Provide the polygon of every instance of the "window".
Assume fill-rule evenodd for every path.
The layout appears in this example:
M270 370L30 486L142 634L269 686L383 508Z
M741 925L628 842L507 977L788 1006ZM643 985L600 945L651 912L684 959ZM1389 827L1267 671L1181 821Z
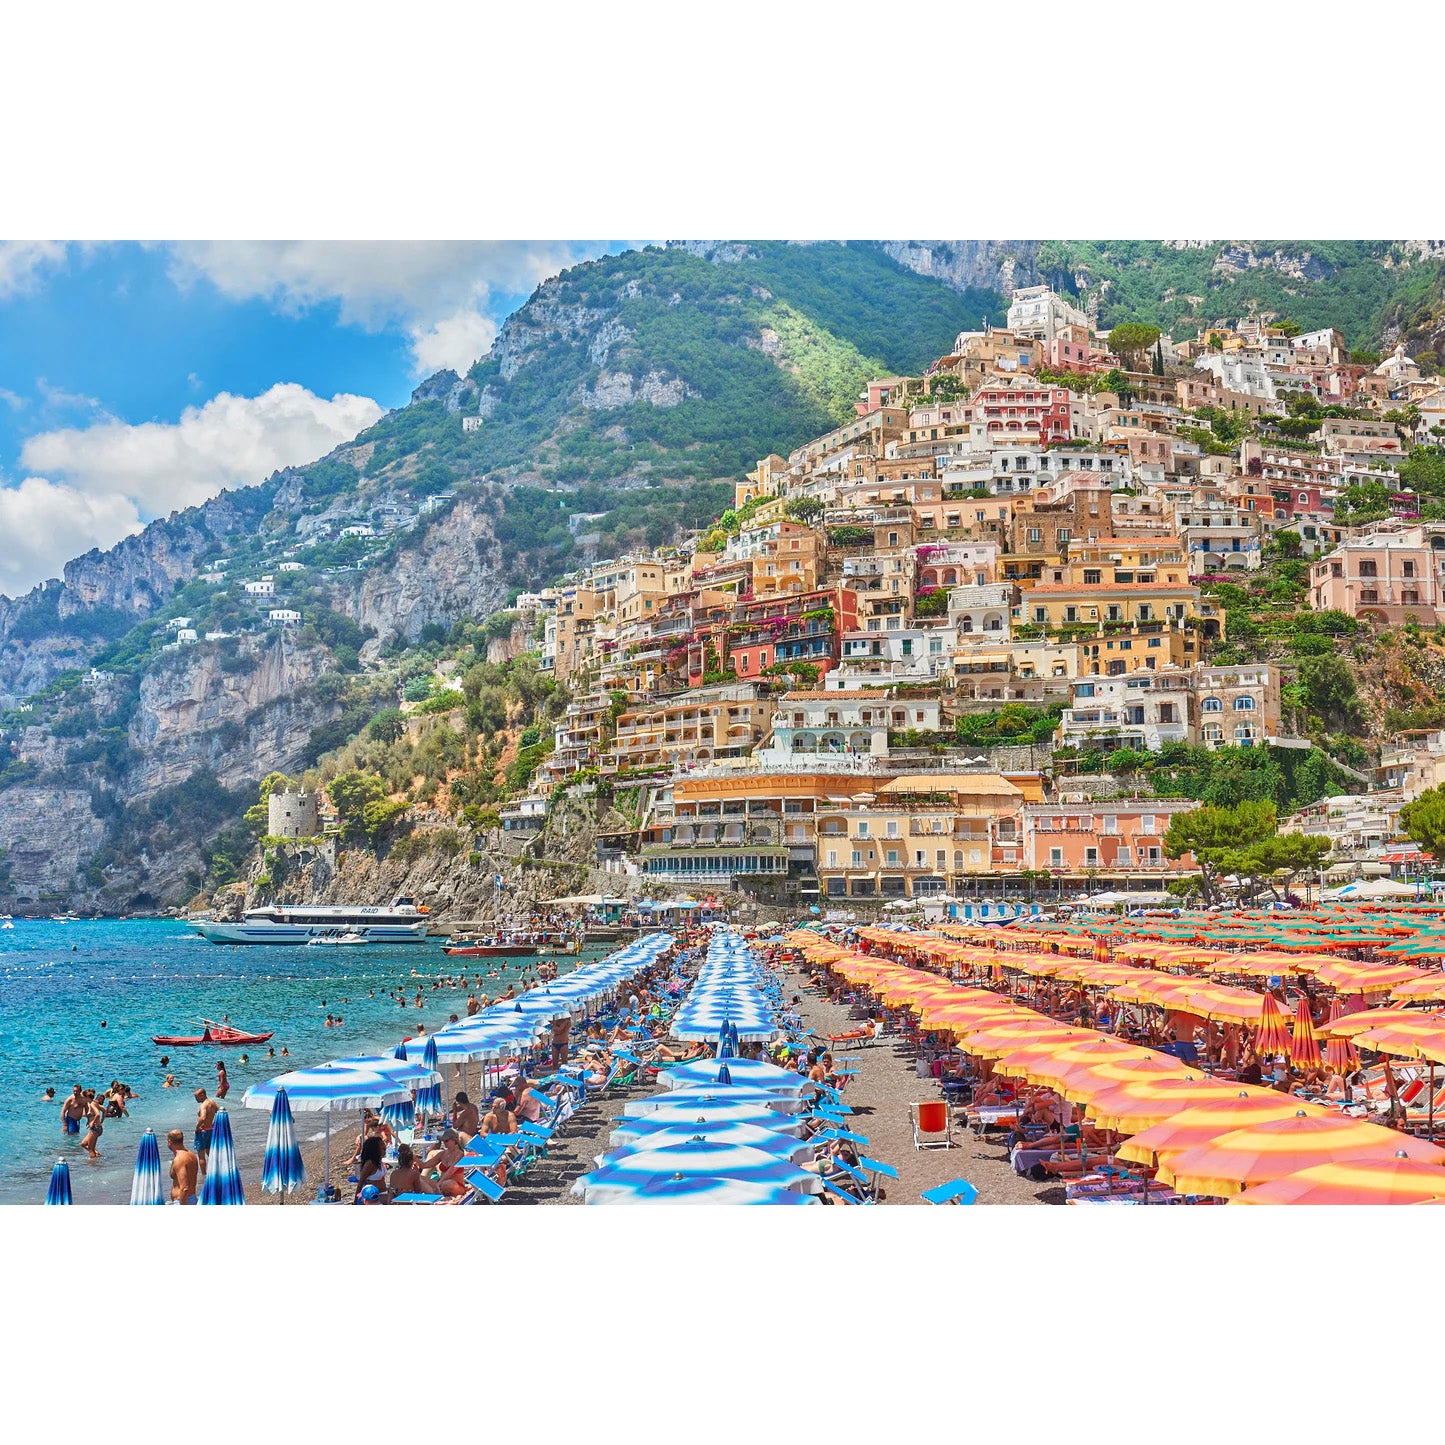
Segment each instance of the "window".
M898 866L899 860L899 854L898 850L888 850L886 856L886 861L889 866Z
M1101 584L1102 578L1101 570L1097 569L1085 569L1083 575L1084 585L1097 585Z
M858 824L858 828L857 837L865 839L869 837L869 824L867 820L860 820Z
M851 862L853 867L860 867L862 863L862 850L854 849L851 854Z
M1235 711L1240 712L1251 711L1255 710L1255 700L1249 696L1240 696L1235 698L1233 706Z
M886 825L886 833L889 838L896 838L898 835L898 824L897 820L889 819Z
M1050 849L1049 864L1052 867L1061 867L1063 864L1063 851L1061 847L1054 847Z
M1085 849L1085 867L1097 867L1099 863L1099 852L1097 847L1089 847Z
M1361 561L1359 571L1360 577L1366 577L1373 578L1377 576L1377 567L1375 561L1367 559Z

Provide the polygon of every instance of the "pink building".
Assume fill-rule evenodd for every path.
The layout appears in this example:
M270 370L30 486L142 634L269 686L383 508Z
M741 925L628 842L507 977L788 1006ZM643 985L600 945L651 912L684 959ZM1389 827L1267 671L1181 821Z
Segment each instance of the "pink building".
M1345 540L1330 554L1313 562L1310 574L1310 602L1315 610L1336 609L1358 618L1393 624L1415 620L1430 627L1445 619L1445 593L1441 593L1445 572L1445 526L1434 524L1403 526L1397 522L1380 523Z
M1191 800L1113 800L1107 802L1026 804L1023 809L1023 866L1032 870L1043 870L1065 877L1078 877L1096 873L1110 882L1140 875L1148 877L1171 876L1197 871L1191 854L1174 861L1164 855L1163 840L1173 815L1199 806Z

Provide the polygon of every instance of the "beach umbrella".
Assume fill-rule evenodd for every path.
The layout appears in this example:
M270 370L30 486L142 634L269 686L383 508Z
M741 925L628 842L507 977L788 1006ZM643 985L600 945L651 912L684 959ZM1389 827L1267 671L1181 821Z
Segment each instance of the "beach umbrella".
M1308 1000L1302 995L1297 1003L1293 1030L1289 1047L1289 1059L1298 1068L1317 1068L1321 1062L1321 1052L1310 1015Z
M215 1117L210 1155L199 1198L200 1205L244 1205L244 1190L240 1176L232 1132L227 1111L222 1107Z
M668 1205L785 1205L814 1205L818 1203L817 1196L771 1185L746 1182L722 1177L687 1176L680 1178L662 1178L649 1180L636 1189L624 1192L604 1191L601 1196L588 1202L603 1206Z
M621 1128L612 1135L610 1152L597 1164L614 1162L641 1149L663 1149L694 1139L702 1139L715 1143L745 1145L796 1163L812 1161L815 1149L812 1141L777 1132L763 1126L741 1122L685 1123L669 1122L664 1127L642 1129L630 1138L618 1137L632 1132Z
M1401 1149L1387 1158L1370 1158L1318 1165L1249 1189L1233 1198L1230 1204L1273 1205L1295 1204L1314 1205L1360 1205L1411 1204L1445 1199L1445 1170L1440 1163L1412 1158Z
M384 1123L395 1132L410 1129L415 1130L416 1116L414 1101L409 1097L401 1101L382 1105L380 1116Z
M140 1139L133 1176L130 1199L130 1205L163 1205L167 1202L163 1185L158 1145L153 1129L146 1128Z
M1254 1045L1256 1053L1262 1058L1269 1055L1288 1053L1290 1037L1285 1019L1277 1000L1267 992L1262 998L1259 1022Z
M590 1204L608 1196L638 1192L654 1180L696 1177L720 1178L816 1193L822 1188L817 1176L775 1156L750 1147L693 1139L667 1148L635 1150L615 1162L609 1161L576 1181L572 1190Z
M804 1116L784 1113L764 1104L748 1103L691 1102L675 1103L677 1095L670 1095L665 1105L643 1115L622 1117L616 1121L617 1126L611 1136L611 1143L615 1146L634 1141L650 1130L677 1125L735 1122L752 1124L775 1132L801 1137L807 1130L807 1121Z
M721 1063L717 1060L697 1060L668 1067L659 1076L658 1083L667 1089L673 1090L721 1082L721 1074L725 1071L732 1085L750 1085L773 1091L794 1094L811 1091L813 1086L807 1078L793 1070L783 1069L766 1061L731 1057Z
M627 1117L644 1116L664 1107L676 1104L687 1105L737 1103L775 1109L785 1113L801 1113L807 1102L798 1096L747 1086L699 1085L659 1093L628 1101L622 1109Z
M1342 1074L1358 1065L1358 1053L1354 1044L1347 1038L1330 1033L1331 1026L1344 1016L1345 1005L1343 999L1336 997L1332 1002L1325 1030L1327 1036L1324 1048L1324 1059L1329 1066Z
M325 1113L325 1171L324 1186L329 1188L329 1161L330 1115L334 1112L358 1111L400 1101L408 1095L405 1087L374 1072L335 1064L324 1064L310 1069L294 1070L253 1086L246 1091L242 1100L244 1107L270 1109L278 1091L285 1090L291 1111L318 1111Z
M1162 1122L1141 1130L1122 1143L1115 1152L1117 1159L1150 1167L1164 1151L1188 1149L1255 1122L1293 1117L1301 1111L1325 1117L1326 1111L1319 1106L1304 1105L1292 1096L1242 1087L1229 1099L1196 1104L1181 1109Z
M1252 1186L1318 1165L1368 1157L1387 1157L1401 1149L1410 1157L1445 1160L1445 1151L1369 1122L1329 1114L1311 1115L1299 1110L1293 1117L1266 1121L1226 1133L1193 1148L1167 1152L1161 1160L1157 1177L1180 1193L1228 1197Z
M423 1053L423 1066L432 1073L432 1080L417 1091L415 1102L416 1114L423 1116L443 1116L447 1112L440 1075L440 1060L436 1035L427 1038Z
M1088 1111L1098 1127L1134 1134L1164 1122L1184 1109L1195 1105L1226 1101L1236 1096L1237 1090L1228 1084L1207 1079L1163 1076L1157 1078L1147 1077L1118 1085L1094 1096L1088 1103Z
M69 1168L64 1157L58 1159L52 1170L45 1200L46 1206L63 1205L72 1205L73 1201Z
M282 1204L286 1194L298 1190L304 1182L304 1164L296 1137L293 1118L287 1093L284 1088L277 1092L272 1104L264 1156L261 1187L264 1192L280 1194Z

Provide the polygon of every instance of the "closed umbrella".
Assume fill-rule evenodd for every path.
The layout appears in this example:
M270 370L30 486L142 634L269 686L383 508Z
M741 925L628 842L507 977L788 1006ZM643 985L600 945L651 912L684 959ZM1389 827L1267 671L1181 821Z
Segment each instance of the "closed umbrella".
M423 1065L434 1075L432 1080L416 1092L415 1112L422 1117L431 1116L439 1117L445 1115L446 1109L440 1077L440 1059L436 1037L429 1035L423 1053Z
M1262 1058L1271 1055L1288 1053L1290 1037L1286 1021L1277 1001L1272 994L1267 993L1262 997L1260 1017L1254 1045L1256 1053Z
M58 1159L52 1170L45 1200L46 1206L72 1205L73 1201L69 1168L64 1157Z
M167 1202L163 1186L158 1144L153 1130L148 1128L143 1133L139 1142L131 1189L130 1205L163 1205Z
M1332 1002L1325 1030L1327 1035L1324 1047L1324 1059L1331 1068L1342 1074L1358 1065L1358 1052L1355 1046L1348 1038L1334 1034L1331 1030L1332 1026L1344 1016L1345 1005L1343 999L1336 997Z
M1293 1030L1289 1047L1289 1058L1296 1068L1315 1068L1321 1064L1321 1051L1310 1014L1308 1000L1302 995L1297 1003Z
M223 1108L217 1112L213 1127L212 1143L205 1177L200 1191L199 1204L204 1205L244 1205L244 1190L240 1176L232 1132L227 1111Z
M286 1194L300 1189L304 1182L304 1164L296 1137L288 1094L284 1088L277 1092L272 1104L264 1157L261 1187L264 1192L280 1194L282 1204Z

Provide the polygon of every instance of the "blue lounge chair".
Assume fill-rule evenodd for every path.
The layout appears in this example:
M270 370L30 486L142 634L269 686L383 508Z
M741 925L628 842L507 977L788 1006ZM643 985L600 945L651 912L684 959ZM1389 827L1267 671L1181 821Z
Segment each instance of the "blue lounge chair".
M978 1195L978 1189L966 1180L957 1179L922 1192L920 1197L931 1205L972 1205L976 1203Z

